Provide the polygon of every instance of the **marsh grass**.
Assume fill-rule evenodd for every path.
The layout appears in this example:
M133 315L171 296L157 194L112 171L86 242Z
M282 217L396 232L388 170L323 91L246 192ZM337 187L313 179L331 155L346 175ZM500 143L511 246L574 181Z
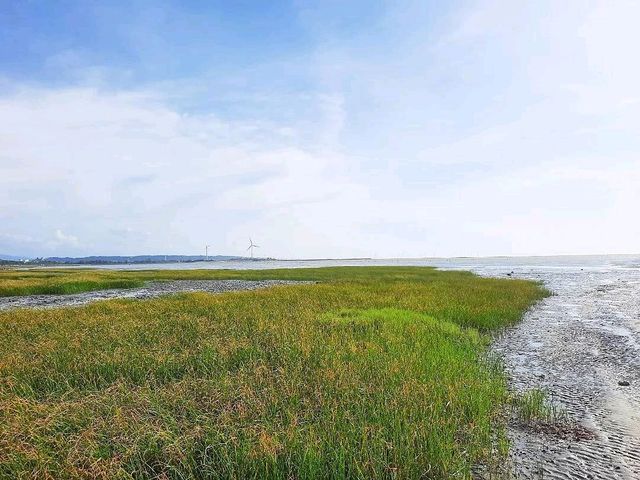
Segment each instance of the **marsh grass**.
M72 294L98 290L136 288L144 285L144 279L128 278L122 278L110 272L105 272L81 270L56 270L36 269L30 270L6 269L0 271L0 297L13 296L60 294Z
M79 308L44 310L20 309L0 314L0 473L2 478L335 478L470 478L472 465L494 461L496 442L506 448L501 410L509 399L501 369L493 362L484 361L490 331L518 320L524 310L546 293L538 285L524 281L482 279L464 272L441 272L426 268L394 268L370 267L241 272L119 272L73 272L72 278L143 281L153 279L190 278L279 278L321 281L317 284L280 286L263 290L220 294L184 294L144 301L122 300L100 302ZM35 283L52 278L30 278ZM63 274L54 281L65 282Z
M535 388L521 393L517 393L512 396L511 403L517 419L523 424L531 426L534 425L550 425L563 423L569 420L565 411L559 407L550 400L548 394L543 389Z

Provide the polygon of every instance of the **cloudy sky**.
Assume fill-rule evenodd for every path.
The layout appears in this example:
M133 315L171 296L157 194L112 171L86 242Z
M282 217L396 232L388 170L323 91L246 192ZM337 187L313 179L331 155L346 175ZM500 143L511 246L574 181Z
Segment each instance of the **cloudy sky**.
M250 1L44 1L6 0L0 9L0 253L29 256L156 253L201 254L208 243L219 254L242 254L250 236L262 247L259 254L278 257L517 255L640 252L640 63L638 59L640 2L619 0L533 1Z

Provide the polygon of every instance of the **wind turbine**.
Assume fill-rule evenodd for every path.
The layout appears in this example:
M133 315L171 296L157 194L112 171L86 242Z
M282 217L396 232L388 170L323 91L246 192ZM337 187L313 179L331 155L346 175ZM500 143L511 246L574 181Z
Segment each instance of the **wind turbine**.
M212 245L205 245L205 253L206 261L208 261L208 248Z
M256 248L260 248L258 245L254 244L251 238L249 238L250 242L250 244L246 251L249 251L250 249L251 254L251 258L253 258L253 249Z

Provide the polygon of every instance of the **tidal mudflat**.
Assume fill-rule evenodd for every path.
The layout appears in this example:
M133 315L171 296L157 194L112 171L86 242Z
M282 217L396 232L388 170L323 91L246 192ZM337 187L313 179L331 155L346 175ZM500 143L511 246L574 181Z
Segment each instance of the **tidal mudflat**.
M540 281L554 293L540 302L526 314L522 322L510 328L494 343L494 349L504 358L512 388L518 391L542 389L559 410L566 412L568 421L584 428L574 436L571 432L547 433L512 425L509 433L512 440L511 456L515 478L583 479L588 478L617 479L640 479L640 269L632 262L617 264L605 260L600 265L549 265L475 266L470 268L482 275L522 278Z

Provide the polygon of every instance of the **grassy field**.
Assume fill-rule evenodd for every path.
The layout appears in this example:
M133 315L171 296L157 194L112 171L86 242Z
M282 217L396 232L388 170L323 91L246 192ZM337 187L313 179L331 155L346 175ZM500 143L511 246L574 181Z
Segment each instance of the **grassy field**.
M506 448L501 417L508 396L501 368L485 359L491 331L517 321L525 310L547 292L534 283L516 280L483 279L464 272L446 272L414 267L339 268L254 271L166 271L146 272L58 271L0 272L0 292L32 292L71 283L90 290L112 282L141 282L151 279L220 278L318 280L318 284L281 286L263 290L220 294L186 294L145 301L120 300L99 302L84 307L46 310L14 310L0 315L0 478L177 478L181 479L256 478L340 479L345 478L469 478L472 466L500 460Z
M0 297L46 294L69 294L116 288L131 288L143 286L144 281L131 278L124 278L116 272L80 269L53 270L37 269L21 270L20 269L0 269Z

